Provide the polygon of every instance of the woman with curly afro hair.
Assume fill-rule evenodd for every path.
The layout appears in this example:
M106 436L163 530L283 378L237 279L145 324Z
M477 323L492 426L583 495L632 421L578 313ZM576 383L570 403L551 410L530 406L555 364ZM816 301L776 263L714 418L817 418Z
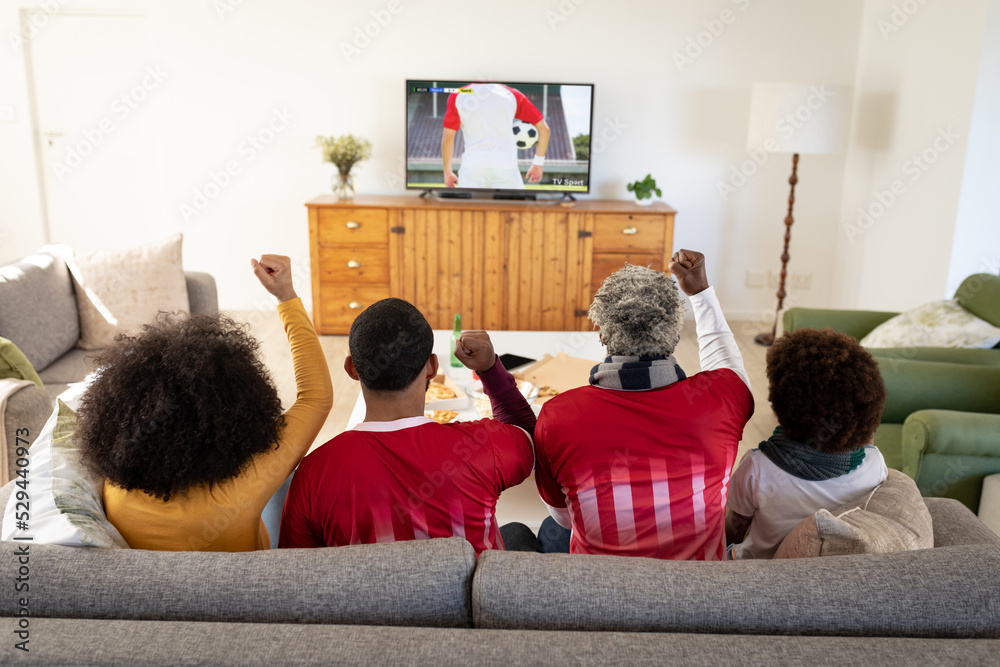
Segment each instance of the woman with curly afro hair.
M821 509L829 510L862 497L886 480L888 469L880 452L872 443L887 396L877 361L852 337L830 330L801 329L781 336L767 352L766 359L770 401L779 423L772 436L745 456L730 480L727 519L727 539L734 544L734 558L771 558L786 535L799 523Z
M246 551L269 548L270 538L260 516L266 504L294 470L318 434L333 404L332 382L317 335L292 285L289 258L266 254L250 263L257 278L279 300L278 309L291 347L298 394L293 407L283 413L274 383L259 356L259 344L243 326L226 317L164 315L137 334L122 334L98 357L98 371L82 398L78 418L78 435L85 462L105 476L104 503L107 516L131 547L158 550Z

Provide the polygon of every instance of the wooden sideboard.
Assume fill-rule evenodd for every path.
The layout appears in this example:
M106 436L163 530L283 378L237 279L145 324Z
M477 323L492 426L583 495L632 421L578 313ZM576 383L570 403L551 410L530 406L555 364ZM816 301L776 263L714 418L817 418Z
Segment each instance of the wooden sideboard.
M308 201L314 323L319 334L345 334L361 309L382 298L398 297L415 304L435 329L450 329L454 313L462 313L463 328L495 330L590 330L592 326L586 315L594 292L606 277L627 262L663 270L671 256L675 210L662 203L643 208L629 201L583 200L566 207L560 203L481 200L439 200L409 196L359 196L349 201L339 201L331 194Z

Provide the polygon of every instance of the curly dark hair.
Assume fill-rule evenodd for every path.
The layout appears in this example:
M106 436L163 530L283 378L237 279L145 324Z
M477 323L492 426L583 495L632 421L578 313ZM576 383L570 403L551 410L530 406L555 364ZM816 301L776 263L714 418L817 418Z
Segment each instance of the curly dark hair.
M248 327L224 316L160 314L155 323L145 325L140 333L117 335L115 342L97 357L97 375L81 399L77 433L84 461L115 484L127 490L138 489L165 501L191 487L217 484L241 474L253 456L273 447L285 422L274 382L259 357L259 342L248 333Z
M769 382L769 399L785 436L824 452L839 453L851 451L870 442L879 424L886 397L886 390L877 361L852 337L828 328L822 330L802 329L783 335L769 349L766 356L766 371Z

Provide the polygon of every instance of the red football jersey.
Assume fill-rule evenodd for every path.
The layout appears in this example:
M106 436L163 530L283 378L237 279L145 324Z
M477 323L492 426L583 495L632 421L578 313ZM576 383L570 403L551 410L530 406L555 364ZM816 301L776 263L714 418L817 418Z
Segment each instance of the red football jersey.
M531 441L523 429L490 419L441 425L423 416L387 422L365 422L335 437L304 458L294 476L282 512L279 547L317 547L460 536L471 542L477 553L489 548L504 548L494 514L500 492L525 480L535 464Z
M572 522L571 553L612 554L683 560L721 560L725 552L725 515L728 484L744 426L753 413L753 398L748 386L730 369L703 372L663 388L642 392L627 392L589 386L565 392L544 404L535 429L537 461L535 476L540 496L550 506L568 508Z

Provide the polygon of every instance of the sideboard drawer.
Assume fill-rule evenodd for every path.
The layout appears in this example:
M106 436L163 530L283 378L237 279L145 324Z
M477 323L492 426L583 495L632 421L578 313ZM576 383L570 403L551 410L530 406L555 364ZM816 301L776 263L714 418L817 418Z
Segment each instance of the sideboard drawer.
M319 333L348 333L355 318L366 308L377 301L390 297L390 289L388 285L374 285L370 286L321 284L321 315L324 329Z
M354 247L320 248L320 281L325 282L352 283L358 282L369 283L389 283L389 248L367 247Z
M626 214L598 214L594 216L593 245L595 252L625 252L662 253L664 248L664 217L659 215L637 214Z
M320 245L346 244L387 245L389 229L387 209L371 208L319 208L317 212L318 216L318 229Z
M617 253L602 253L593 255L593 259L591 277L592 287L595 292L606 278L616 271L622 268L626 262L630 264L652 268L658 271L664 271L663 254Z

